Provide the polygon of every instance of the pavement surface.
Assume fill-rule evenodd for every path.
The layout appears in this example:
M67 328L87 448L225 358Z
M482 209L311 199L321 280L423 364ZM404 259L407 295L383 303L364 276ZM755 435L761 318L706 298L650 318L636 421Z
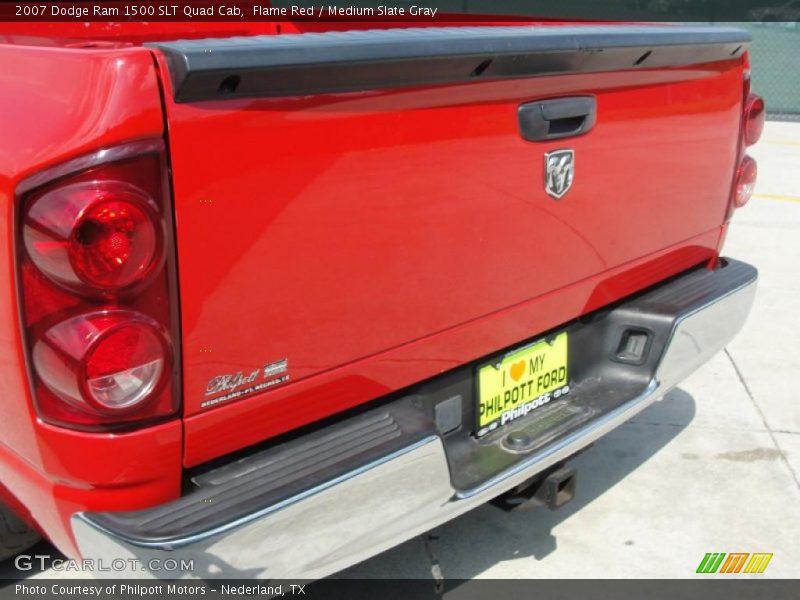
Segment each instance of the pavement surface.
M698 576L694 572L706 552L766 552L774 555L762 577L800 578L800 306L800 195L800 123L769 123L759 145L750 150L760 168L756 197L734 217L723 253L757 265L760 271L760 287L750 319L734 342L665 398L607 436L573 462L578 471L576 499L558 511L542 509L507 514L489 505L479 508L435 530L348 570L344 575L352 577L430 577L440 573L447 578L589 578L616 577L681 578ZM29 577L76 577L82 574L33 570ZM20 577L9 561L0 567L0 577ZM30 553L59 554L43 542Z

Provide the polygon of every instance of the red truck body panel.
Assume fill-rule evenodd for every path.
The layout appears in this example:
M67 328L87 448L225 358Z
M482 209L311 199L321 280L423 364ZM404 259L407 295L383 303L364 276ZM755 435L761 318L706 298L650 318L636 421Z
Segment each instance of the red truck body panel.
M16 278L14 238L16 186L22 179L87 152L138 139L163 136L163 119L157 73L149 51L139 48L86 51L60 48L42 48L2 45L0 49L0 104L3 113L2 136L4 142L0 147L0 275L6 283L0 296L0 398L0 420L2 427L0 478L10 493L29 509L34 520L66 552L72 545L67 519L80 506L142 507L174 497L180 492L181 424L177 421L125 435L83 433L47 425L37 418L30 398L25 354L21 343L19 307L15 286L10 284Z
M585 314L700 263L714 259L721 232L716 228L665 250L623 266L577 282L560 290L451 329L351 363L270 392L245 398L223 407L184 419L185 450L184 461L187 466L195 465L288 430L310 421L310 417L323 417L385 395L482 356L491 348L510 346L520 341L525 331L534 334L570 320L577 314Z
M702 235L706 256L687 254L656 274L656 282L709 256L726 212L735 161L741 106L742 64L739 60L689 68L560 77L306 97L175 104L167 85L167 111L175 197L185 367L186 465L194 464L357 405L557 325L591 309L583 302L569 311L547 311L535 300L549 293L566 303L567 288ZM516 106L531 99L596 94L599 118L591 135L546 143L525 142L519 135ZM290 380L255 397L205 405L227 392L205 393L217 375L247 373L285 357ZM543 191L543 152L564 147L575 148L576 178L568 198L556 202ZM506 314L526 307L535 314L535 324L515 324L516 339L500 326ZM339 385L330 385L344 375L329 373L344 366L349 374ZM622 295L640 289L633 282Z
M16 286L6 285L0 299L0 474L3 485L61 550L77 556L68 519L78 510L125 510L151 506L180 496L183 470L368 402L572 320L718 255L737 157L746 57L707 65L298 97L175 104L163 55L138 45L146 40L257 34L368 26L344 22L333 24L258 23L117 25L62 23L5 25L0 38L0 281L15 281L16 186L27 177L84 154L136 140L166 137L173 177L182 336L183 418L130 433L85 433L49 425L38 419L31 401ZM597 97L599 119L592 135L550 143L524 142L519 135L515 108L529 100L588 94ZM220 374L244 372L286 358L291 379L266 391L206 407L208 382ZM576 181L567 198L556 202L543 192L542 152L563 147L576 149ZM369 23L370 28L402 25Z

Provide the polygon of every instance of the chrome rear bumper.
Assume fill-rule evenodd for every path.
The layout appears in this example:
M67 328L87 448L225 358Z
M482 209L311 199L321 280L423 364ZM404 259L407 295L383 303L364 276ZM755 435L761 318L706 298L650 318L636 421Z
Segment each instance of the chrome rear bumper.
M79 550L84 558L137 559L146 569L151 560L192 560L194 571L181 574L188 577L279 578L322 578L377 554L472 509L576 453L653 403L725 346L741 328L751 308L756 288L757 273L752 267L731 261L739 271L736 279L716 288L705 283L682 287L669 283L665 292L655 292L654 301L681 294L693 296L692 308L675 321L653 377L642 393L474 487L462 490L454 488L442 437L432 434L396 451L238 519L184 536L146 539L112 530L91 513L76 513L71 520ZM133 577L160 576L176 577L176 573L143 570L126 574Z

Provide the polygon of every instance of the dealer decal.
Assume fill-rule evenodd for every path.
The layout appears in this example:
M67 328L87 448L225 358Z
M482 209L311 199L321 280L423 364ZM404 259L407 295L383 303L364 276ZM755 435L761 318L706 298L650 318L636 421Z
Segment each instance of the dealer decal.
M206 387L205 396L211 396L221 393L225 393L225 395L202 402L200 408L206 408L233 399L242 397L289 381L290 377L288 373L288 359L284 358L248 372L239 371L235 373L218 375L210 379Z

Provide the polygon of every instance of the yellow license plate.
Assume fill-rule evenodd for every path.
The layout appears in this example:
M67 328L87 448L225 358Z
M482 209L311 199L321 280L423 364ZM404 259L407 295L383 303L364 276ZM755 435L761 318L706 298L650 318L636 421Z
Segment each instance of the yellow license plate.
M568 377L568 335L563 331L551 341L538 342L507 355L497 362L480 367L478 371L478 420L476 433L478 437L527 414L539 407L569 392Z

